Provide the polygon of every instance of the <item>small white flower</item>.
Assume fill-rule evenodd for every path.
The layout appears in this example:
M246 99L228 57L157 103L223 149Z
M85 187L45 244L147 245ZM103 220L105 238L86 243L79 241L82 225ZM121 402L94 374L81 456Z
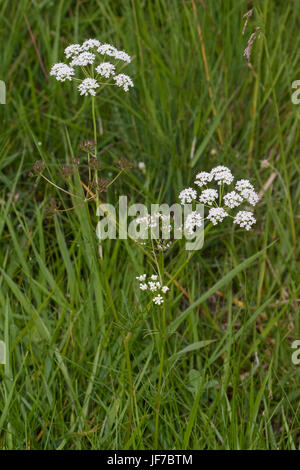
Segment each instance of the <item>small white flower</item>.
M159 213L155 213L155 214L149 216L149 221L148 221L150 229L151 228L155 228L159 225L159 221L160 215Z
M218 191L214 189L205 189L201 194L199 198L199 201L203 203L203 204L212 205L212 203L218 199Z
M140 289L144 291L148 289L148 287L146 283L140 283Z
M243 198L235 191L231 191L233 192L230 192L225 195L224 196L224 205L232 209L239 206L243 201Z
M116 53L118 53L118 50L113 46L109 44L102 44L97 50L100 54L105 55L105 54L111 56L111 57L115 57Z
M74 74L75 73L73 68L64 63L58 63L54 65L53 66L50 71L50 75L55 76L56 80L63 82L67 79L71 81Z
M133 87L134 85L131 79L128 75L122 74L120 74L113 77L118 87L123 87L124 91L126 91L126 93L129 89L129 87Z
M148 228L156 228L158 223L158 219L156 217L149 215L146 216L137 218L136 221L136 223L142 225L144 229L144 230L148 230Z
M70 57L77 56L81 51L81 45L79 44L70 44L64 51L65 55L68 58L72 58Z
M164 232L168 231L166 232L170 233L172 229L172 225L170 223L170 216L166 216L168 215L158 213L159 218L161 221L161 228Z
M151 280L155 281L156 280L158 279L158 275L151 275Z
M149 290L150 288L151 292L155 292L156 291L160 288L160 284L159 282L155 282L150 281L148 282Z
M196 176L195 184L201 187L207 184L207 183L212 181L212 177L214 177L210 174L212 173L204 172L205 171L198 173Z
M187 215L184 226L188 234L193 235L194 233L195 228L200 228L202 225L202 220L203 220L200 214L196 211L193 211Z
M96 91L95 91L99 86L98 82L94 79L90 78L87 78L82 81L82 83L78 86L79 92L80 90L80 95L88 96L89 94L93 96L97 95L96 94Z
M212 178L216 181L218 185L225 184L231 184L234 178L229 168L228 168L224 166L218 166L214 168L211 171Z
M163 302L163 298L159 293L159 295L153 298L153 302L157 305L161 305Z
M81 47L81 51L89 51L90 49L99 48L101 44L99 40L95 39L89 39L85 41L84 41Z
M197 191L191 188L187 188L183 190L180 193L178 197L179 197L181 204L190 203L197 198Z
M247 229L245 230L250 230L252 226L252 225L256 223L256 220L253 215L252 212L246 211L239 211L236 215L234 219L234 224L238 224L241 227Z
M169 242L165 242L165 240L163 244L159 243L157 245L157 249L161 251L166 251L169 247L170 249L171 243Z
M111 76L115 75L115 66L112 64L108 62L104 62L102 63L96 67L96 72L100 75L106 77L104 78L108 78Z
M168 290L169 292L169 287L167 286L163 286L161 289L161 291L165 294Z
M129 63L131 62L131 58L126 52L122 51L117 51L115 54L115 58L126 62Z
M95 59L95 54L88 52L81 52L79 55L74 57L70 64L72 66L80 66L85 67L85 66L93 64Z
M253 186L249 181L250 180L244 179L240 179L242 180L237 181L235 187L236 190L240 192L246 189L254 191L254 187Z
M207 217L207 219L211 221L214 224L212 225L216 225L219 223L217 222L222 222L224 218L228 216L228 214L223 208L219 207L217 208L211 208Z
M139 170L144 171L146 168L146 166L144 162L139 162L138 165Z
M146 274L143 274L139 276L136 276L136 278L138 281L142 281L141 282L146 280Z

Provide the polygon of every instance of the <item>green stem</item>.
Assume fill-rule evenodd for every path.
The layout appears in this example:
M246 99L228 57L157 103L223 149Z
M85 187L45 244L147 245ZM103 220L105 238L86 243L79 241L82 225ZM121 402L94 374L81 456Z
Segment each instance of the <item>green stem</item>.
M164 365L165 349L166 327L166 320L165 303L164 301L161 322L161 331L162 337L161 342L160 361L159 376L157 392L156 398L155 417L155 427L154 446L154 450L158 450L158 444L159 422L159 415L161 400L161 390L163 371Z
M92 115L93 123L94 141L95 142L94 149L94 158L97 158L97 127L96 122L95 103L95 98L96 97L92 96ZM98 172L96 167L95 172L95 180L97 183L98 179ZM98 202L98 196L97 198L97 204ZM97 194L97 191L96 192Z
M94 140L95 141L94 154L95 158L97 158L97 130L96 123L95 106L95 98L96 97L92 96L92 114L93 122Z

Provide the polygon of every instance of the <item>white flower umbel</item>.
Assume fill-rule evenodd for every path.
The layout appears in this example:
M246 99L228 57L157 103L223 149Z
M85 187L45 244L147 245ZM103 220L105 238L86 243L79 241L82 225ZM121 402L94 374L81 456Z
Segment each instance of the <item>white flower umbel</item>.
M201 187L207 184L207 183L212 181L212 177L214 177L210 174L212 173L204 172L205 171L201 172L196 175L196 179L194 183L200 187Z
M238 181L237 182L235 188L240 194L243 199L248 202L252 205L254 206L258 203L259 198L258 194L255 192L254 187L250 182L250 181L246 179L242 179Z
M115 56L118 51L115 47L109 44L103 44L98 47L97 52L98 52L103 55L107 55L112 57L116 57Z
M79 66L84 67L88 65L92 65L94 62L96 55L90 52L83 52L78 55L79 56L74 57L70 64L72 66Z
M224 218L228 216L228 214L222 207L218 207L216 208L211 208L207 217L207 219L211 221L214 224L212 225L216 225L224 220Z
M197 195L197 191L191 188L185 188L187 189L182 190L179 195L178 197L179 197L181 204L191 203L192 201L196 199Z
M164 285L162 287L161 283L156 279L158 279L158 275L154 274L149 277L147 281L147 279L146 273L136 277L137 280L140 281L139 288L143 291L150 291L151 293L155 293L155 297L152 299L155 304L160 305L164 302L163 298L161 294L161 293L165 295L169 290L170 290L168 286Z
M70 80L71 81L73 76L75 72L73 68L64 63L57 63L51 68L50 73L51 76L55 76L56 80L63 82L66 80Z
M156 282L150 281L148 283L149 288L151 292L155 292L161 288L161 286L160 282Z
M201 227L203 222L203 220L200 214L196 211L192 211L192 212L188 214L185 221L185 226L184 224L185 229L189 235L193 235L194 234L194 230Z
M240 192L246 189L254 191L254 187L253 186L249 181L250 180L245 179L241 179L236 182L235 189Z
M133 87L134 86L132 81L130 77L127 75L123 74L119 74L113 77L113 78L116 83L117 86L119 87L123 87L123 88L126 93L129 89L129 87Z
M205 189L201 194L198 200L204 204L211 205L218 199L218 191L214 189Z
M157 305L159 305L163 304L164 301L162 296L160 294L158 295L157 296L153 298L153 302Z
M96 91L95 91L99 86L98 82L94 79L90 78L87 78L83 80L81 84L79 84L78 88L80 92L80 95L88 96L89 95L95 96L96 95Z
M67 58L71 58L78 55L82 50L80 44L70 44L64 51L65 55Z
M252 212L246 211L239 211L236 215L233 223L238 225L241 227L247 229L245 230L249 230L253 227L251 226L256 223L256 219L254 217Z
M259 200L259 197L250 181L246 179L242 179L237 181L233 190L226 193L224 190L226 185L231 185L234 180L234 176L229 168L221 165L219 165L209 172L203 171L196 175L195 185L200 187L207 186L211 184L218 185L217 189L207 188L203 189L199 196L199 201L206 206L213 206L209 211L207 219L215 225L223 221L229 215L234 219L234 214L231 214L231 210L243 205L247 209L248 204L255 206ZM192 203L197 197L197 192L192 188L187 188L180 192L179 197L181 204ZM188 234L192 233L193 227L193 220L192 218L185 221L185 228ZM241 225L249 230L251 223ZM251 218L248 220L251 222Z
M101 89L107 85L113 85L122 88L127 93L130 88L134 87L133 81L129 76L122 73L118 73L121 69L121 62L131 63L131 57L124 51L120 51L110 44L103 44L97 39L87 39L81 44L72 44L65 48L65 56L69 59L69 63L59 63L54 65L49 73L62 82L66 80L71 80L76 73L80 76L75 78L81 84L78 87L81 95L85 96L89 95L96 96L95 88L99 88L94 81L86 82L87 79L94 80L99 76L103 77L108 80L112 80L109 83L100 79L101 85ZM102 61L105 55L110 57L112 62ZM86 86L92 84L93 82L94 86Z
M224 198L223 198L225 206L226 206L232 209L239 206L243 201L243 199L235 190L224 195Z
M240 192L241 196L253 206L255 206L257 203L259 199L259 197L257 193L254 190L250 189L245 189Z
M85 41L84 41L81 47L81 51L88 51L92 49L99 48L101 44L99 40L95 39L89 39Z
M125 62L130 63L131 61L131 57L124 51L117 51L114 56L116 59L121 60Z
M100 64L95 69L98 74L105 77L106 78L111 78L109 77L115 75L115 66L112 64L108 62L104 62Z
M160 226L163 231L171 232L172 228L172 227L170 223L170 218L166 215L157 212L152 215L147 215L136 219L137 224L141 225L145 233L150 229L154 229Z
M216 181L218 185L227 184L227 185L231 184L234 178L229 168L228 168L224 166L217 166L211 170L212 179Z
M150 215L148 215L143 217L139 217L136 219L136 223L143 226L144 230L147 231L149 227L150 228L156 228L159 222L158 223L158 218L155 217Z

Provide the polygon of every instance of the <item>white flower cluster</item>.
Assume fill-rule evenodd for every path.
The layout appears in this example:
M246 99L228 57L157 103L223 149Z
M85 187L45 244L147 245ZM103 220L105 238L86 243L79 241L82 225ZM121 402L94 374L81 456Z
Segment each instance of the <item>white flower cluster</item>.
M224 197L224 205L232 209L239 206L243 201L243 198L235 191L234 191L227 193Z
M169 232L173 229L170 223L170 217L159 212L157 212L152 215L143 216L136 219L137 224L143 225L142 226L145 232L146 233L149 228L153 229L158 227L161 225L161 230ZM161 220L161 224L160 223Z
M178 196L182 204L192 203L198 199L203 204L209 207L209 212L207 218L212 224L216 225L229 216L233 218L233 222L248 231L256 221L252 213L248 211L242 210L233 216L227 212L230 209L234 209L238 207L242 204L249 204L253 206L257 204L259 197L249 180L243 179L237 181L233 190L224 194L225 186L231 185L235 179L230 169L224 166L217 166L209 172L202 171L196 175L195 185L202 189L199 198L196 190L190 187L182 190ZM186 218L185 226L188 232L192 234L195 228L201 226L203 220L200 215L196 216L197 212L193 212ZM208 188L207 185L213 182L218 185L218 190L213 188Z
M72 58L72 57L77 55L84 50L80 44L72 44L66 48L64 52L66 57L68 58Z
M196 175L196 177L195 184L201 187L205 185L212 180L213 176L211 173L205 172L201 172Z
M214 201L216 201L218 198L218 191L214 189L204 189L199 198L199 201L203 203L203 204L212 205Z
M104 62L102 63L96 67L96 72L100 75L106 77L104 78L108 78L112 75L115 75L115 66L109 62Z
M132 81L128 75L122 74L120 74L113 77L113 78L116 83L117 86L119 87L123 87L124 91L128 92L129 88L134 86Z
M238 224L240 227L244 227L246 230L250 230L253 224L255 224L256 220L253 215L252 212L246 211L239 211L235 217L234 220L234 224Z
M77 66L84 67L88 65L92 65L94 62L96 56L95 55L95 54L88 52L83 52L76 56L74 57L70 63L71 68L72 67Z
M214 224L212 225L216 225L224 220L224 218L228 216L228 213L221 207L217 207L215 208L211 208L209 211L209 213L207 219L209 220Z
M195 233L195 229L199 228L201 227L203 223L203 219L200 214L196 211L192 211L192 212L188 214L185 220L185 226L184 224L185 229L189 235L193 235Z
M131 57L124 51L120 51L116 48L110 44L101 44L100 40L93 39L89 39L84 41L82 45L78 44L73 44L67 47L64 51L66 58L73 58L79 55L83 52L87 52L88 51L93 50L93 52L97 52L102 55L107 55L116 59L129 63L131 62Z
M97 50L100 54L105 55L107 55L111 57L115 57L116 53L117 53L117 49L113 46L109 44L102 44Z
M197 198L197 191L191 188L187 188L187 189L182 190L179 195L179 198L181 202L181 204L190 203Z
M109 44L102 44L96 51L103 55L109 55L107 56L113 57L118 60L121 60L125 62L130 63L131 61L131 57L124 51L120 51L118 50L113 46Z
M212 180L216 181L218 185L227 184L227 185L231 184L234 178L231 172L227 167L223 166L217 166L211 170Z
M85 70L85 75L88 76L78 87L80 94L85 96L89 95L96 96L95 90L99 87L99 84L94 76L94 65L96 74L107 79L113 78L115 85L122 88L126 92L134 85L130 77L122 73L116 75L116 66L110 62L103 62L96 64L97 57L102 56L108 56L117 61L117 66L120 61L131 63L131 57L124 51L120 51L110 44L102 44L96 39L88 39L81 44L71 44L64 51L66 58L70 60L70 64L62 63L54 64L49 74L53 76L59 81L71 80L75 74L75 67L87 67ZM95 81L93 82L86 82L87 79ZM97 86L94 85L97 81Z
M64 63L56 63L52 68L50 72L50 75L55 76L58 81L64 82L66 79L71 81L74 74L75 73L73 68Z
M165 285L166 286L162 286L161 284L158 280L158 276L156 275L151 275L147 281L147 277L146 273L141 275L136 277L136 278L140 283L139 288L144 291L150 290L149 291L156 294L152 299L155 304L160 305L164 302L164 300L162 296L159 292L165 294L169 291L169 287Z
M253 186L248 180L242 179L243 180L239 180L236 184L236 189L240 194L243 199L248 201L251 205L255 206L258 202L259 198L255 191Z
M155 253L156 251L161 252L167 251L174 243L174 237L170 234L174 229L174 233L178 236L178 232L183 230L182 217L182 213L178 218L175 213L173 214L168 212L166 215L163 210L160 211L138 217L134 220L136 233L134 237L134 241L139 244L144 246L146 245Z
M94 79L90 78L87 78L82 81L82 82L78 87L81 96L82 95L86 96L89 94L94 96L96 95L96 91L95 91L99 86L98 82Z
M84 42L81 47L80 51L89 51L90 49L94 50L96 48L98 49L101 45L100 41L95 39L89 39L85 41Z

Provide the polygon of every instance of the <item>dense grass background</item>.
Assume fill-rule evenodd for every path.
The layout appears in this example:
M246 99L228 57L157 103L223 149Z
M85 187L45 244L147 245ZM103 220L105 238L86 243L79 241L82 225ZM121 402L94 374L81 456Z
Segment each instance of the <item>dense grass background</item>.
M300 338L298 248L300 187L299 182L299 107L291 103L291 82L300 78L299 1L181 0L98 0L92 1L2 0L0 4L0 78L7 84L7 105L1 106L0 165L1 192L0 217L1 252L0 257L0 337L7 346L7 364L0 367L0 448L7 449L149 449L156 447L164 449L300 449L299 388L300 368L291 363L291 342ZM198 251L175 278L166 308L167 334L165 338L159 308L147 308L147 297L137 289L135 275L153 272L153 264L131 241L105 241L103 262L99 257L93 228L97 223L93 208L82 207L48 218L45 212L50 197L55 197L66 208L73 206L70 197L27 175L35 160L44 159L55 182L65 184L56 172L74 156L81 156L83 181L87 172L79 142L93 137L89 99L81 99L70 85L63 85L48 77L49 66L63 59L63 49L70 43L80 42L89 37L112 43L135 57L128 70L136 85L128 95L116 89L107 89L97 101L97 119L101 133L100 144L104 175L116 172L112 160L124 156L136 163L143 160L147 168L145 175L136 168L121 177L106 195L107 201L115 202L119 194L127 194L132 202L175 202L179 190L190 185L196 172L221 164L228 165L238 178L249 177L264 196L256 209L257 224L252 232L245 233L224 222L208 234L202 251ZM182 245L169 251L165 269L174 277L188 256ZM155 415L161 346L166 337L166 352L161 387L158 435L155 441ZM258 25L262 32L252 50L252 69L242 55L249 37ZM242 36L243 16L253 5L256 10ZM186 311L180 324L172 322ZM215 340L200 349L204 340Z

